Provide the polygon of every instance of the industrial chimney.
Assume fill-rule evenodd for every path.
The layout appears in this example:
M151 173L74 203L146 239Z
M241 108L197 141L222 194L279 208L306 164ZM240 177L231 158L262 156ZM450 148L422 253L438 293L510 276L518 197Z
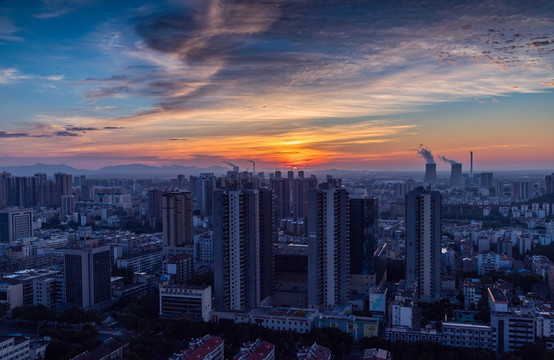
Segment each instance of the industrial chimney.
M450 185L453 186L461 186L463 185L462 164L460 163L452 163L451 166L451 170Z
M424 183L431 184L436 184L437 182L436 168L436 164L434 163L427 163L425 169L425 174Z

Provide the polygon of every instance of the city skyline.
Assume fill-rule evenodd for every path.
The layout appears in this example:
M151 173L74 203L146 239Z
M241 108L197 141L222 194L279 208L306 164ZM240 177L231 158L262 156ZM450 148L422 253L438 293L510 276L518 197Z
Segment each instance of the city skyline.
M123 1L116 4L100 0L5 2L0 7L0 107L0 166L64 163L78 168L95 169L110 165L141 163L152 165L221 166L224 159L246 168L253 159L258 169L273 168L387 170L423 170L425 161L417 154L421 143L434 153L438 171L449 171L451 165L439 160L439 155L463 163L463 172L469 172L469 152L474 150L474 170L547 169L554 167L550 136L554 129L552 118L554 38L554 14L548 1L444 2L432 6L428 3L277 1L240 3L224 1Z

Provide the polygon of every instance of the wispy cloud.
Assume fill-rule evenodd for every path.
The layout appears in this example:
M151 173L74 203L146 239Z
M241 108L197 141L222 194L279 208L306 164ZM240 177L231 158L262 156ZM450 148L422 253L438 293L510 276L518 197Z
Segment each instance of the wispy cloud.
M9 41L23 41L23 38L17 35L16 34L21 30L16 26L15 26L11 19L0 15L0 40Z
M56 81L60 81L65 79L65 75L61 74L62 75L51 75L46 77L47 80Z
M66 15L82 9L96 2L96 0L42 0L43 7L33 16L39 19L47 19L54 18Z
M30 76L25 74L21 74L16 68L3 68L5 69L0 69L0 84L9 84L22 80L30 78Z

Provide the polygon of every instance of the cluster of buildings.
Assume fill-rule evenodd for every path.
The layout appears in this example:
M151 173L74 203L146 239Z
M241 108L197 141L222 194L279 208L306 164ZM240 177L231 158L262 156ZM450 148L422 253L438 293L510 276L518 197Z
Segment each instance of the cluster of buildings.
M184 349L170 357L170 360L224 360L224 346L225 340L219 336L209 335L204 335L206 336L191 340L188 348ZM275 345L267 341L258 338L256 341L246 343L241 346L240 350L233 358L233 360L275 360ZM332 355L329 349L316 343L308 347L299 349L297 356L297 360L330 360Z
M467 280L456 286L453 275L457 270L476 271L479 276L492 271L529 271L541 275L551 294L554 290L554 266L547 258L534 256L515 261L513 251L523 255L538 245L549 245L554 234L551 203L524 203L526 199L552 191L550 174L543 182L514 181L509 194L503 180L494 182L492 172L464 179L460 165L453 164L449 182L437 178L435 169L429 167L424 186L413 180L338 179L328 176L321 184L316 177L290 171L285 178L278 170L267 178L261 173L240 172L236 166L222 178L209 173L158 183L148 180L101 180L56 173L52 181L41 173L27 179L2 173L0 205L0 271L0 302L9 303L11 308L25 304L42 304L55 311L70 307L108 309L115 300L155 291L159 295L158 310L161 317L213 321L228 320L252 323L274 330L293 330L304 334L315 328L335 327L357 339L381 335L392 341L436 341L450 346L482 347L500 352L510 351L520 343L504 337L516 312L523 323L531 319L533 335L525 335L528 343L551 337L548 306L535 304L534 311L527 311L524 303L503 307L502 286ZM419 304L434 304L444 297L453 300L460 291L465 296L465 311L474 311L482 297L490 297L491 318L488 324L444 322L440 327L419 323ZM442 224L443 206L480 206L483 210L480 220ZM511 219L525 220L526 226L484 229L483 223L494 206ZM213 270L213 285L187 285L188 279ZM159 231L141 235L116 229L132 225ZM64 231L48 228L55 222L80 225L76 231ZM387 282L400 267L404 281ZM462 313L460 319L471 318L471 313Z

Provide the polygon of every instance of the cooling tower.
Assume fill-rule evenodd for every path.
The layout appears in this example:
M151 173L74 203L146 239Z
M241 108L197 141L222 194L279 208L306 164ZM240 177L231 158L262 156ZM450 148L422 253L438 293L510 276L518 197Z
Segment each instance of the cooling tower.
M463 184L462 168L462 164L460 163L455 163L451 164L451 170L450 185L453 186L462 186Z
M436 168L436 164L432 163L434 164L426 164L425 173L424 183L431 184L436 184L437 182Z

